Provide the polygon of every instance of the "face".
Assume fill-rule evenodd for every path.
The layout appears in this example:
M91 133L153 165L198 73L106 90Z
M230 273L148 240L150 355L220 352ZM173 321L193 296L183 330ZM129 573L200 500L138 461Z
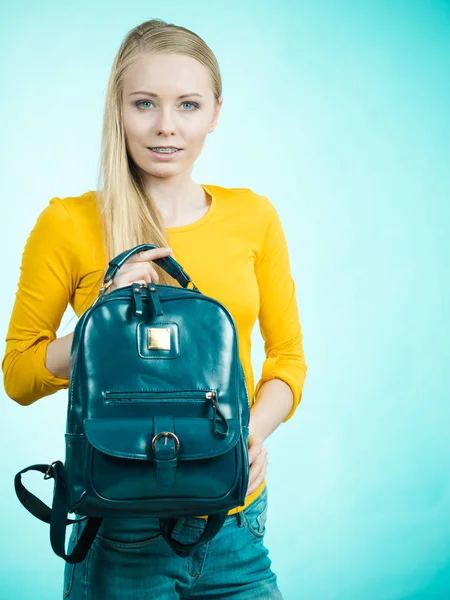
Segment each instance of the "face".
M145 179L150 177L169 178L184 172L190 172L196 159L202 150L207 134L215 129L222 101L220 96L218 107L214 98L209 74L206 68L193 58L184 55L144 53L126 71L123 88L123 122L128 153L140 169ZM154 154L148 148L167 146L181 149L172 155Z

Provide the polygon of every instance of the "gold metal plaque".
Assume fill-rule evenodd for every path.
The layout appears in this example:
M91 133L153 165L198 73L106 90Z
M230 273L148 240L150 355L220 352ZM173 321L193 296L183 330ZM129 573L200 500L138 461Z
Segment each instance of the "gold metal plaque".
M148 328L148 349L165 350L170 350L170 328Z

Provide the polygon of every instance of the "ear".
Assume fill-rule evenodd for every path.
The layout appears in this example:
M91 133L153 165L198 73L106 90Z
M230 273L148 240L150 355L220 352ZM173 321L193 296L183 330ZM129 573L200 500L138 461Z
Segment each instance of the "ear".
M211 133L215 128L216 127L220 111L223 102L223 98L221 95L218 100L218 104L215 106L214 111L214 118L208 130L208 133Z

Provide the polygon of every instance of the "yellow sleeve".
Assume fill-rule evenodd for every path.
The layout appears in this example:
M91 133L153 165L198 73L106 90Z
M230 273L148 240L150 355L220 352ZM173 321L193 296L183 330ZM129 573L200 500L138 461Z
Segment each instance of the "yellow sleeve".
M255 398L264 382L275 378L282 380L290 386L293 394L293 407L283 423L291 418L300 402L307 369L304 356L302 341L302 331L299 319L296 297L296 286L291 274L287 243L278 214L274 206L267 200L267 218L265 222L265 233L260 251L255 260L255 269L260 295L259 325L266 355L262 368L262 375L255 388Z
M79 274L79 259L73 248L74 235L71 216L59 197L50 199L49 204L40 214L28 238L23 252L18 287L6 339L6 348L2 364L5 391L9 397L24 406L69 386L69 379L58 378L46 368L46 351L48 344L56 338L56 332L60 325L62 317L76 288Z

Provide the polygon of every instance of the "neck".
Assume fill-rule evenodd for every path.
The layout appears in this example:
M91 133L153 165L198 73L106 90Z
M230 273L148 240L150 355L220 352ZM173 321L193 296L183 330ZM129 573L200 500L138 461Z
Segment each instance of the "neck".
M164 218L169 221L173 221L182 220L194 212L202 209L208 204L205 192L201 186L193 181L190 176L186 177L171 178L151 177L145 181L145 188L147 193L154 203Z

